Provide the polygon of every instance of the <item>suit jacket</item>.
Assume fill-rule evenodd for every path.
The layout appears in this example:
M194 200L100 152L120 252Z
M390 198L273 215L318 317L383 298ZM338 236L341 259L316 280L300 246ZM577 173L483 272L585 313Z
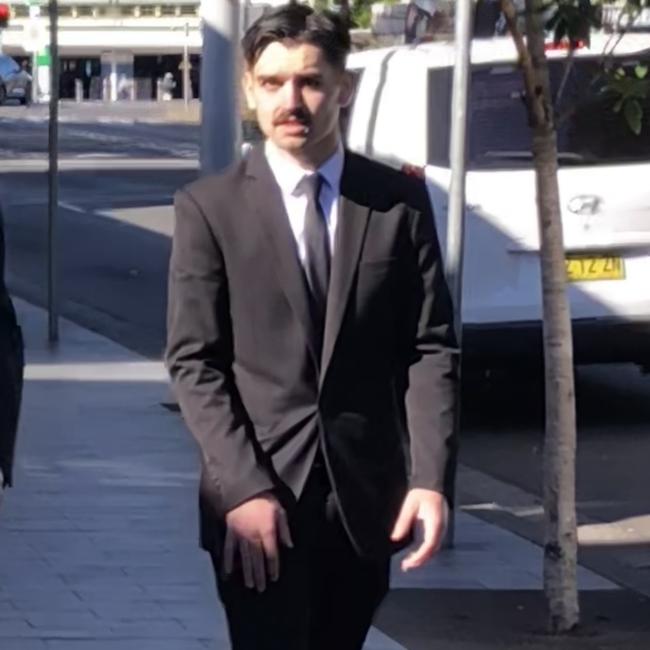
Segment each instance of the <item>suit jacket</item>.
M275 489L289 509L301 493L317 451L321 447L344 526L359 554L378 557L393 551L389 536L408 487L423 487L441 491L453 438L456 401L457 351L453 332L451 303L443 272L433 219L423 182L354 154L346 153L341 189L341 210L331 274L322 354L317 353L306 282L280 192L260 146L220 176L205 177L176 193L176 222L170 268L167 362L184 417L199 446L202 460L200 499L203 547L214 552L219 548L225 512L261 492Z
M23 374L23 344L21 331L17 323L16 315L4 280L5 250L3 219L0 211L0 468L4 476L4 484L11 484L14 453L19 412L22 392Z

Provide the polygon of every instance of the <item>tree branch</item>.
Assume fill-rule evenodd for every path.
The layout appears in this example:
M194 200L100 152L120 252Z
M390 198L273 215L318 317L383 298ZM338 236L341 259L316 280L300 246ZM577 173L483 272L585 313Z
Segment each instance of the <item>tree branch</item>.
M563 94L575 59L575 48L573 47L573 43L571 40L569 52L566 59L564 67L563 76L554 101L554 106L557 111Z
M529 110L529 115L532 121L537 124L543 124L546 120L546 116L543 108L543 104L536 100L542 90L537 78L533 63L522 34L517 22L518 13L513 0L501 0L501 8L510 32L515 43L519 58L519 64L523 71L526 96L526 100Z
M609 66L613 62L615 51L618 46L640 14L639 8L628 2L617 18L617 31L610 35L605 45L602 58L600 64L600 70L592 79L589 85L583 89L571 107L561 114L557 116L556 125L560 126L577 112L579 105L591 91L594 86L602 79L604 78ZM559 106L559 101L560 91L555 103L555 108ZM626 22L623 21L626 15L630 19ZM573 48L569 54L573 55ZM565 69L565 76L569 75Z

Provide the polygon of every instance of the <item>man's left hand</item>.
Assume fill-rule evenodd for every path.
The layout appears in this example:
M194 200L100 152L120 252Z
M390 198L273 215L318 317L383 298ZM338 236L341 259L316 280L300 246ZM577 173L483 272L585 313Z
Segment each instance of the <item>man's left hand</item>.
M403 504L391 537L392 541L397 542L406 538L413 528L417 520L422 522L424 538L420 546L405 557L401 564L402 571L406 571L423 566L440 548L446 530L448 515L448 507L444 495L435 491L424 489L412 489L408 493Z

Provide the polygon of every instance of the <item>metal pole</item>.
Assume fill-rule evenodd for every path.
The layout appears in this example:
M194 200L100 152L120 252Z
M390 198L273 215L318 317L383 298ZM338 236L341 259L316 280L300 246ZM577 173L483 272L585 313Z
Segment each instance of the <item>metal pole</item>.
M446 273L454 306L454 325L459 346L462 342L462 277L464 250L465 201L466 154L466 138L470 67L470 53L472 33L472 0L457 0L455 4L455 48L456 58L454 67L452 101L452 116L450 150L451 180L449 194L447 236ZM455 518L452 510L450 516L446 545L453 546L455 534ZM455 493L455 466L448 489ZM457 435L460 427L460 418L458 413L455 424Z
M237 73L239 20L239 8L237 0L201 0L203 43L201 71L201 91L202 113L200 162L202 174L218 172L230 165L239 155L241 136L241 122L238 109L239 82Z
M49 0L50 29L50 109L48 134L49 138L48 198L48 232L47 255L48 279L48 339L50 343L57 343L59 338L58 315L58 287L57 264L56 227L58 204L58 124L59 78L58 33L58 9L57 0Z
M451 182L449 194L447 241L447 276L455 308L455 327L459 343L462 338L462 276L464 244L465 197L467 111L468 103L470 66L470 54L472 23L471 9L473 5L472 0L457 0L455 22L455 46L456 58L453 79L451 136L450 147Z
M240 7L239 20L239 39L242 39L247 30L249 26L250 20L250 6L249 4L250 0L240 0L239 3Z
M38 70L38 55L36 51L32 52L32 67L31 74L32 78L31 91L31 102L34 104L38 103L39 97Z
M190 98L190 70L189 47L189 23L185 22L184 35L185 33L183 52L183 91L184 103L186 110L189 106Z

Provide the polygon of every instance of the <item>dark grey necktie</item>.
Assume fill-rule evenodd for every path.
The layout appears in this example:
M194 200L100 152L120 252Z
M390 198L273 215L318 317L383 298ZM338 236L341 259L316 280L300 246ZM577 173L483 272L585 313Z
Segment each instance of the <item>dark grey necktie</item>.
M330 245L326 218L321 208L319 198L323 180L319 173L304 178L303 182L308 200L305 218L305 229L304 233L306 254L305 271L311 295L313 316L317 331L320 338L319 345L322 344L322 336L324 328L331 263Z

